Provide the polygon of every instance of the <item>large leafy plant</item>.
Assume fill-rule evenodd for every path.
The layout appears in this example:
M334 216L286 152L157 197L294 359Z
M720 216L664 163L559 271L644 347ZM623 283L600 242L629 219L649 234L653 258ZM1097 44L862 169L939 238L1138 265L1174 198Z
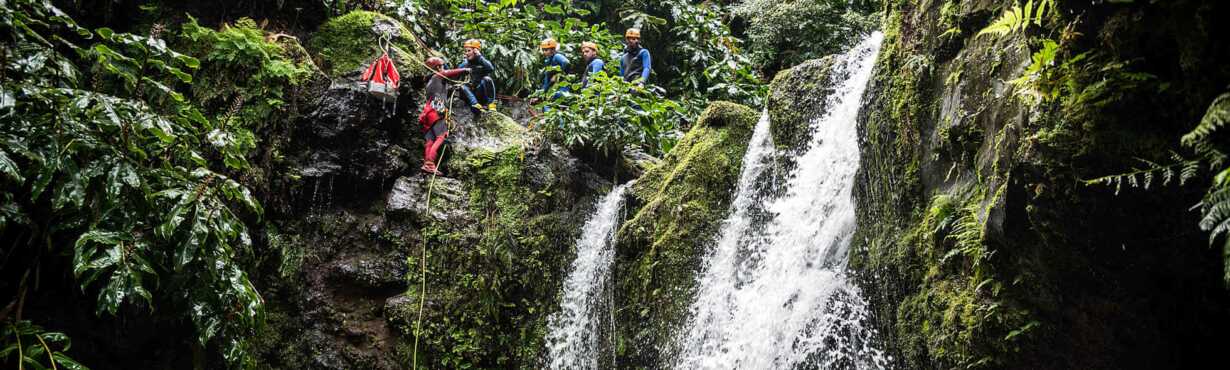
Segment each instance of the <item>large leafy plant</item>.
M612 68L590 75L589 85L583 89L571 75L557 84L559 88L566 88L573 92L562 93L558 98L546 100L543 113L536 122L537 126L550 137L573 147L590 147L607 152L618 151L628 147L640 148L651 154L660 156L671 149L679 137L678 123L684 119L679 104L662 96L659 89L625 81ZM547 99L553 92L539 93Z
M43 259L71 256L72 273L83 290L97 292L96 312L115 315L123 306L155 307L192 322L200 345L216 345L231 365L241 365L248 359L246 338L261 321L263 303L240 262L252 250L244 219L256 220L263 211L246 187L231 178L249 170L245 156L252 148L249 132L241 125L208 118L181 91L193 81L192 71L200 67L199 59L171 50L159 36L159 26L147 36L83 28L47 1L17 0L0 3L0 33L8 35L3 42L4 62L0 84L0 230L27 261L5 268L32 269Z

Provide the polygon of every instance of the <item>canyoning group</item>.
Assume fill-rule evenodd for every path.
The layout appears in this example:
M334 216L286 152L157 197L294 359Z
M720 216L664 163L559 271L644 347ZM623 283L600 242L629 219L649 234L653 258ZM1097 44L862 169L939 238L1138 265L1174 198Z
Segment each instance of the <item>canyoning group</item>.
M420 170L433 175L441 175L437 162L442 147L449 133L448 109L450 100L449 91L455 89L463 94L472 112L478 114L495 111L497 96L495 83L491 76L495 70L495 66L481 54L482 42L477 39L468 39L463 44L464 59L456 68L448 69L446 60L435 55L422 62L432 72L427 78L424 106L417 118L424 136L424 163ZM393 59L388 56L387 38L381 38L382 55L370 64L361 77L362 82L367 83L369 94L385 100L394 100L400 84L400 77ZM641 34L638 28L628 28L624 35L625 47L620 63L620 75L626 81L643 85L649 78L652 69L650 52L641 45ZM545 93L554 88L562 73L567 73L571 64L569 59L558 51L560 43L554 38L547 38L541 41L539 48L544 58L540 89ZM599 47L597 43L587 41L581 43L581 54L586 66L580 73L581 88L588 88L590 76L604 69L606 64L599 56ZM564 85L551 95L551 99L557 98L571 89ZM530 105L541 103L539 98L530 99Z

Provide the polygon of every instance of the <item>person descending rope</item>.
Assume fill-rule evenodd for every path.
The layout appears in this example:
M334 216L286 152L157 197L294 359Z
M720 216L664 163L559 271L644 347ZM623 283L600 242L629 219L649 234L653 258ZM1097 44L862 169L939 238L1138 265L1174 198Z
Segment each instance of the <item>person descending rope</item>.
M591 74L596 73L603 70L605 66L604 60L598 57L598 47L596 43L587 41L581 44L581 50L584 61L588 64L582 73L581 80L582 89L589 85L589 78Z
M471 69L469 83L461 87L472 108L477 113L481 113L485 108L494 111L496 107L496 87L490 75L494 72L494 68L490 61L481 55L481 43L476 39L469 39L463 43L465 59L458 67Z
M447 86L445 80L457 78L466 73L470 72L470 68L462 68L443 70L444 60L438 57L431 57L426 60L425 64L431 69L432 73L426 86L426 99L425 104L418 118L425 140L423 172L436 175L441 175L437 167L437 156L449 132L446 120L442 117L448 110Z
M625 81L638 83L643 85L647 82L651 71L651 57L649 51L641 46L640 41L641 34L639 29L635 28L628 28L625 34L625 41L626 47L620 63L620 71Z
M566 73L569 67L570 62L567 58L558 52L558 42L552 38L546 38L540 44L540 49L542 54L545 58L544 63L544 69L541 74L542 78L541 90L546 93L555 83L558 76L558 72L550 70L551 67L558 67L560 71ZM563 88L552 95L552 99L558 98L566 88ZM537 102L535 98L531 103Z

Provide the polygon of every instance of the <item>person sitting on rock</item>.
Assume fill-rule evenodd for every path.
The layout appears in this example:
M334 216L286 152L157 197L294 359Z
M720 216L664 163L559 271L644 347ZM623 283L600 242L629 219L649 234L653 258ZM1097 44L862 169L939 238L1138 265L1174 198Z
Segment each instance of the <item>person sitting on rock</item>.
M424 156L424 163L421 168L424 172L440 176L436 162L438 154L448 134L447 120L442 119L442 112L447 114L448 106L447 87L446 80L456 79L471 70L467 68L460 68L447 70L443 70L444 60L438 57L431 57L426 60L426 64L431 69L432 73L426 86L426 101L418 119L424 134L425 143Z
M545 58L544 63L544 69L542 73L541 91L546 92L554 86L558 72L550 70L551 67L558 67L561 72L568 70L570 63L568 59L557 51L559 44L554 38L546 38L540 44L540 49L542 54ZM562 94L559 90L552 97L553 100ZM560 91L568 91L562 88Z
M469 39L463 43L465 59L458 67L471 69L469 84L461 86L472 108L477 114L485 109L495 110L496 88L493 80L490 76L494 72L494 68L490 61L481 55L481 42L476 39Z
M636 28L629 28L625 34L625 41L626 47L620 63L620 72L626 82L635 82L642 85L647 82L651 71L651 57L649 51L641 46L640 41L641 31Z
M598 57L598 47L596 43L587 41L581 44L581 50L582 56L587 65L581 76L581 83L583 89L589 85L589 78L591 74L596 73L603 70L605 66L604 60Z

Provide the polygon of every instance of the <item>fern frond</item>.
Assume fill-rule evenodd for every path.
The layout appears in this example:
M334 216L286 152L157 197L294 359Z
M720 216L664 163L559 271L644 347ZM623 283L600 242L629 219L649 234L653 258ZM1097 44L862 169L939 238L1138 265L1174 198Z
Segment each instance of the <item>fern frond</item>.
M1017 29L1022 17L1022 10L1018 7L1015 6L1010 9L1006 10L1002 16L980 31L978 34L980 36L984 34L994 34L998 36L1002 36L1012 32Z
M1230 125L1230 92L1226 92L1216 98L1209 108L1199 124L1190 132L1184 135L1181 139L1181 143L1186 146L1196 146L1201 142L1205 140L1215 131L1224 126Z
M1223 232L1225 232L1224 226L1230 217L1230 187L1224 186L1219 186L1211 190L1206 196L1201 206L1203 213L1202 219L1199 224L1201 229L1207 231L1214 231L1210 233L1210 243Z
M1054 0L1040 0L1035 8L1034 0L1028 0L1025 4L1024 9L1016 5L1009 9L1006 9L1003 15L981 30L978 34L980 36L984 34L994 34L998 36L1002 36L1016 31L1023 30L1028 27L1030 23L1040 26L1043 18L1048 10L1053 12L1055 8Z
M1041 26L1042 19L1047 9L1048 5L1053 6L1053 0L1044 0L1039 2L1034 19L1034 25Z

